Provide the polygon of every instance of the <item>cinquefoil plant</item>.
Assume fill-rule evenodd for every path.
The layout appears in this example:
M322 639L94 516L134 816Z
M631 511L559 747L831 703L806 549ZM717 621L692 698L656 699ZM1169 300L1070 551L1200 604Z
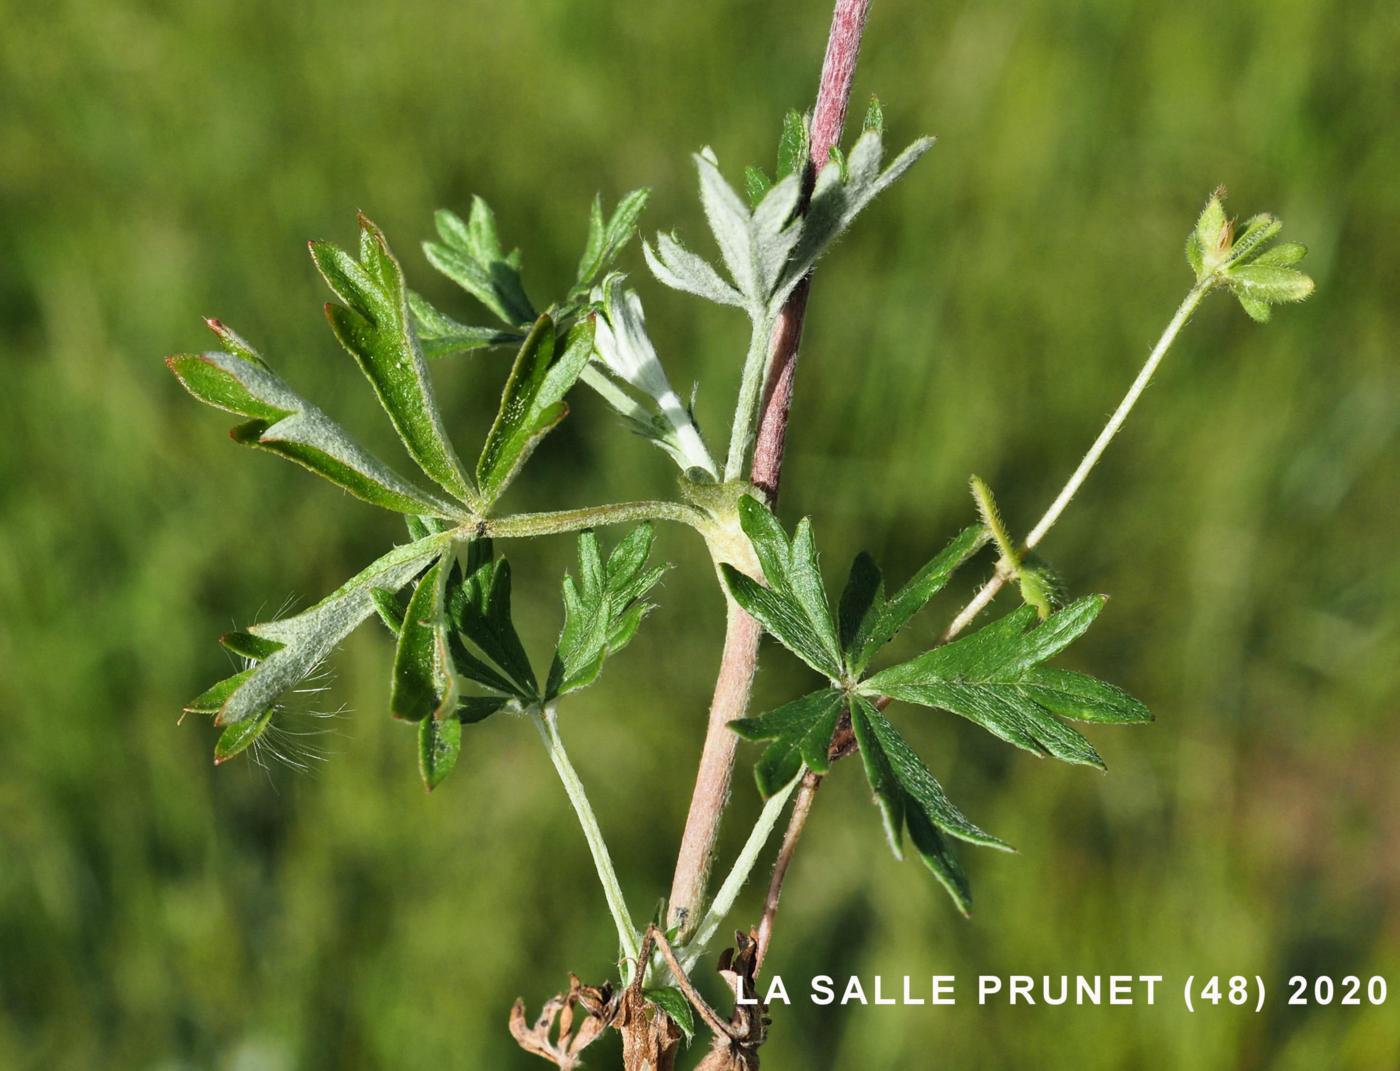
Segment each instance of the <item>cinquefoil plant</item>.
M1273 244L1281 225L1270 215L1253 216L1237 232L1216 192L1186 241L1193 283L1126 395L1055 501L1022 541L1012 538L985 483L971 479L976 518L909 580L890 592L872 558L858 554L838 599L827 598L809 519L790 535L773 513L808 280L821 257L881 192L905 175L933 144L919 138L886 164L882 110L874 101L847 152L838 145L866 9L863 0L839 0L815 112L785 118L774 175L749 167L741 196L708 149L695 156L701 201L719 256L711 262L665 232L641 248L660 283L740 312L751 325L726 450L715 455L668 376L648 331L641 296L613 266L633 236L649 194L634 190L609 214L595 201L576 275L568 289L543 306L525 290L519 251L506 252L490 208L475 198L465 220L444 209L424 250L430 264L459 285L494 323L460 321L411 291L382 231L362 216L354 250L312 241L311 257L336 299L324 308L334 336L365 375L417 471L409 478L377 459L283 380L248 342L213 320L220 350L169 357L170 368L194 397L238 416L233 441L292 460L372 505L403 514L409 537L303 613L230 632L221 641L244 665L186 705L219 726L214 761L233 759L276 732L284 701L364 620L377 615L396 639L386 707L417 730L417 765L426 788L437 788L461 760L463 734L483 718L510 713L535 726L585 834L620 948L618 986L572 984L531 1024L518 1001L509 1024L521 1046L567 1069L604 1029L621 1031L626 1067L669 1068L700 1019L714 1036L704 1068L756 1067L768 1024L762 1007L740 1006L724 1018L699 997L688 976L732 909L789 800L796 795L761 919L719 959L722 974L751 991L767 950L785 875L821 782L846 755L858 754L890 847L899 855L906 838L961 911L971 910L971 889L951 843L1008 848L961 813L896 725L934 710L955 714L1030 753L1102 768L1099 752L1068 722L1143 723L1151 714L1119 687L1051 664L1100 616L1103 595L1066 600L1051 570L1032 556L1126 420L1172 343L1209 292L1227 289L1255 321L1311 293L1300 244ZM559 726L571 694L595 683L641 627L664 567L649 562L654 522L686 524L706 542L729 608L728 634L671 893L649 926L634 920ZM568 396L581 382L602 396L629 430L664 451L678 467L679 495L553 512L502 515L496 506L541 442L569 413ZM511 617L512 575L501 542L577 532L577 572L564 578L559 640L543 660L525 649ZM428 361L488 347L515 351L498 410L471 464L455 452L433 392ZM884 665L884 648L987 545L996 549L994 574L943 633L941 643L913 658ZM766 804L724 882L709 896L708 879L739 737L765 743L753 771ZM808 693L763 714L746 710L762 630L817 674ZM962 636L1005 583L1015 583L1023 605ZM632 525L606 554L594 529Z

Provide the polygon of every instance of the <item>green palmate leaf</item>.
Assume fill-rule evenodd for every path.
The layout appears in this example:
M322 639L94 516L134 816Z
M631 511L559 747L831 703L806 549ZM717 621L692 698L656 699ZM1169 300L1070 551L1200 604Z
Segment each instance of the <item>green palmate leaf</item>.
M740 525L753 546L768 585L766 589L731 566L724 566L722 571L731 595L744 609L755 617L772 635L820 673L832 678L841 677L842 662L836 628L821 579L810 523L805 519L799 523L791 543L773 514L754 497L745 494L739 502Z
M636 232L638 219L645 208L650 195L649 189L641 188L630 192L623 197L606 223L603 218L601 197L594 198L588 240L578 266L576 282L572 293L576 295L587 291L593 284L611 265Z
M487 438L476 469L483 503L488 506L504 491L541 439L568 414L564 396L578 379L592 355L594 326L591 320L580 321L570 332L562 353L555 359L555 326L549 314L540 317L520 349L503 392L499 412Z
M419 294L409 291L408 299L416 333L425 357L431 359L479 349L518 344L526 337L523 331L462 324L438 310Z
M283 694L303 680L356 627L375 610L374 589L399 590L446 548L446 537L434 536L398 548L383 556L322 601L295 616L252 626L245 632L265 644L268 652L225 698L215 722L230 725L258 717L270 709Z
M579 580L567 575L563 583L565 618L546 688L546 699L551 699L594 682L606 658L624 648L635 634L643 617L653 607L642 599L660 579L665 567L646 567L654 534L650 524L642 525L626 536L603 562L595 534L588 530L579 536Z
M454 715L458 693L455 673L448 664L449 625L445 602L445 585L451 563L439 558L420 579L405 611L394 661L390 705L394 717L415 722L427 717L442 718Z
M851 643L846 648L852 672L861 674L876 651L890 642L904 627L947 583L956 570L989 541L989 534L985 526L975 525L964 529L890 598L880 605L878 613L867 614L863 628L857 630Z
M644 990L645 997L668 1016L685 1037L687 1044L693 1039L695 1031L693 1011L688 1000L680 990L674 987L657 987Z
M1032 752L1102 768L1103 762L1088 741L1051 715L1060 714L1085 720L1129 722L1150 720L1149 712L1126 694L1088 678L1044 669L1039 665L1079 637L1103 608L1104 597L1091 595L1059 611L1035 628L1036 610L1027 605L971 635L872 676L862 684L862 691L952 711L973 721L1007 741Z
M344 305L328 304L325 311L334 333L365 373L410 454L428 476L466 504L475 503L475 491L447 437L433 393L425 363L410 317L402 272L378 227L361 215L362 240L359 260L327 242L312 242L310 246L316 266Z
M871 715L878 717L878 712L866 698L856 695L851 697L849 710L852 730L860 752L866 777L880 811L889 846L897 858L902 858L902 833L904 822L906 795L884 750L874 732Z
M419 750L418 755L420 775L426 788L430 791L443 781L456 764L461 748L462 722L455 717L444 719L424 718L419 725Z
M744 739L755 741L772 741L755 766L755 777L760 792L766 799L790 783L804 765L816 773L825 774L829 769L828 750L846 698L835 689L822 689L763 714L730 722L730 728Z
M452 656L458 674L504 697L515 698L527 704L538 700L538 683L513 622L511 604L511 572L508 560L493 558L490 540L474 540L469 546L465 560L458 562L448 577L445 602L453 630ZM472 704L477 717L486 715L504 704L482 701Z
M252 419L232 429L231 436L236 442L282 456L322 476L364 501L395 511L416 514L462 515L462 508L441 497L415 487L359 446L337 423L302 398L277 376L250 347L216 320L210 323L226 343L233 341L229 351L167 357L167 365L190 394L209 405Z
M508 325L514 327L531 323L538 317L524 289L520 274L521 257L518 250L503 254L492 211L481 198L474 196L467 222L446 209L436 212L435 221L441 242L425 242L423 248L428 260L436 269L459 285Z

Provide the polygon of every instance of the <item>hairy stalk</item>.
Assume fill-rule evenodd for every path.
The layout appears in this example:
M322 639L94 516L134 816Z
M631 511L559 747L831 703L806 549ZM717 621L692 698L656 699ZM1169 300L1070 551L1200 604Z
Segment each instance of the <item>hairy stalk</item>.
M789 798L800 783L800 777L795 779L766 802L729 874L717 892L703 918L695 928L694 936L685 946L682 964L687 971L691 970L730 911L754 867Z
M621 948L627 958L635 960L639 954L639 933L629 914L604 838L581 781L568 756L558 731L556 707L550 703L542 710L536 706L528 712L548 752L573 807L588 844L599 880L617 931Z
M712 701L696 782L678 855L669 901L668 925L679 928L682 939L694 931L727 802L737 741L727 723L744 715L758 656L759 628L747 614L731 605L723 654ZM767 346L769 356L765 379L769 386L763 403L750 480L766 494L770 505L775 504L784 451L793 380L809 283L804 279L781 311ZM812 123L811 160L813 171L824 164L843 127L870 0L836 0ZM748 443L741 443L740 464Z
M1055 524L1121 429L1132 410L1146 389L1164 357L1215 281L1213 277L1209 277L1192 288L1177 310L1118 406L1061 491L1025 539L1022 554L1036 547ZM945 643L960 634L992 600L1009 578L999 569L955 618L941 637Z
M760 392L770 360L769 356L774 324L770 319L765 318L754 323L746 356L733 420L724 476L726 483L740 478L748 451L758 410Z
M756 937L755 976L760 971L770 943L783 886L787 873L813 804L816 792L823 780L823 776L808 770L803 774L800 786L774 867Z
M683 523L697 529L704 529L710 520L701 510L687 504L658 500L619 503L569 510L516 515L484 520L461 526L456 532L460 535L483 538L524 538L573 532L596 527L656 520Z

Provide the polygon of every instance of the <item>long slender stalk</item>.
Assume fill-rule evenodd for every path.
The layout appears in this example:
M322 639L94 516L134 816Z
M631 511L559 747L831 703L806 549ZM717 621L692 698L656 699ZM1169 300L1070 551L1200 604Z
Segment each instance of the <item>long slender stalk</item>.
M1191 288L1180 305L1122 400L1065 485L1023 542L1023 553L1036 547L1055 524L1095 467L1145 391L1165 355L1214 283L1212 277ZM960 634L991 601L1007 581L1007 575L999 569L977 593L952 622L941 638L945 643Z
M537 707L530 711L531 718L548 752L582 827L609 910L616 927L621 948L628 958L635 960L639 954L639 932L631 918L602 833L581 781L569 758L558 731L556 710L551 703L542 711Z
M723 814L727 804L736 744L727 722L744 715L757 662L760 628L742 611L732 606L694 790L671 887L668 921L685 936L694 931L712 863ZM794 373L808 293L808 280L802 281L781 312L768 343L767 394L763 402L750 479L775 503L785 444ZM836 0L812 123L811 158L814 170L825 164L843 126L870 0Z
M809 771L804 772L772 874L763 912L757 931L754 971L756 975L761 968L770 944L782 890L788 871L814 801L815 795L823 780L822 775Z

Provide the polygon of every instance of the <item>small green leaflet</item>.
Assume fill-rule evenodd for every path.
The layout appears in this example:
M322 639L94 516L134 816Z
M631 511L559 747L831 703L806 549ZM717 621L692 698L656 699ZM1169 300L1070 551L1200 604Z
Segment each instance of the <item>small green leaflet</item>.
M622 650L634 636L642 619L653 606L642 600L665 572L665 566L646 567L654 534L651 524L640 525L625 537L603 562L596 535L589 530L579 536L579 579L566 575L563 585L565 618L547 683L546 700L550 700L593 683L607 657Z
M1257 322L1268 322L1273 304L1299 302L1310 296L1314 289L1313 279L1295 267L1306 255L1306 247L1297 243L1270 244L1282 229L1282 221L1267 213L1257 214L1245 222L1243 230L1236 236L1234 223L1227 218L1223 204L1223 190L1217 190L1208 201L1186 243L1187 260L1200 284L1213 277L1216 285L1223 285L1233 293L1246 313Z
M1086 630L1106 603L1103 596L1088 596L1055 613L1036 627L1036 608L1026 605L975 633L876 674L861 683L860 691L867 696L883 695L960 714L1017 747L1073 763L1103 767L1103 761L1086 739L1051 715L1089 721L1124 724L1151 721L1150 711L1119 689L1082 674L1042 668L1040 664L1070 644Z
M767 587L728 566L723 573L732 596L776 638L830 681L830 685L765 713L732 722L730 727L745 739L769 742L755 766L756 783L767 798L806 768L820 774L829 771L831 741L847 726L855 741L892 850L900 856L905 829L919 856L964 913L971 907L967 879L947 844L949 838L1009 851L1008 844L975 826L950 802L935 778L879 708L891 698L942 708L972 719L1012 743L1073 762L1103 765L1090 743L1055 717L1114 723L1150 721L1150 712L1127 693L1088 676L1042 665L1084 633L1104 604L1102 597L1083 598L1036 626L1037 610L1029 604L971 635L862 680L867 664L991 537L985 525L967 527L891 597L886 597L880 569L866 553L856 556L834 622L821 583L810 526L802 521L790 542L776 519L754 498L740 502L740 520L762 568Z
M415 328L424 356L431 359L479 349L519 344L525 337L524 331L465 325L438 310L420 295L410 290L408 298Z
M816 773L824 774L829 771L828 749L846 701L842 693L834 689L824 688L760 715L731 722L731 728L744 739L755 741L772 741L755 765L754 773L760 793L767 799L790 783L804 765Z
M395 718L412 721L430 718L454 717L458 693L457 676L449 662L448 639L449 624L445 607L445 586L451 563L439 558L421 577L405 611L394 660L389 708Z
M364 216L360 217L361 237L359 259L327 242L309 243L314 262L334 293L344 304L326 304L326 315L336 336L364 372L410 454L428 476L467 505L475 504L475 491L446 435L423 357L411 320L402 272L381 231Z
M568 414L568 407L563 398L576 381L592 356L594 326L591 320L580 321L569 333L562 354L555 358L555 325L548 313L539 318L518 353L502 395L499 411L485 442L476 468L483 506L488 508L503 492L541 440Z
M167 357L167 365L191 395L210 405L251 419L231 430L233 441L283 456L322 476L366 502L403 513L457 517L463 515L462 507L412 485L360 447L341 427L287 386L239 336L217 321L209 323L230 351Z
M624 196L606 222L603 216L601 196L595 197L592 207L588 237L578 266L576 281L570 296L584 295L599 277L609 268L636 231L638 219L645 208L650 195L650 189L642 188L632 191Z
M481 197L473 197L467 222L446 209L436 212L435 221L441 242L424 242L423 248L429 262L479 301L511 328L532 323L538 317L524 289L520 274L521 258L519 249L503 254L493 212Z
M501 697L492 708L487 700L473 701L470 711L463 710L464 720L479 720L511 698L527 704L538 701L538 683L513 622L511 604L511 572L508 560L494 557L490 540L474 540L446 583L446 605L453 632L452 653L457 672Z

